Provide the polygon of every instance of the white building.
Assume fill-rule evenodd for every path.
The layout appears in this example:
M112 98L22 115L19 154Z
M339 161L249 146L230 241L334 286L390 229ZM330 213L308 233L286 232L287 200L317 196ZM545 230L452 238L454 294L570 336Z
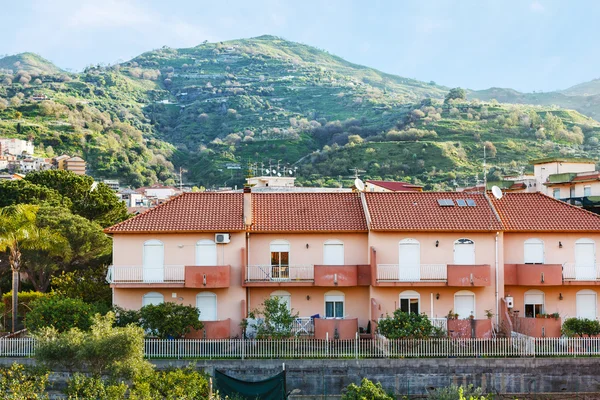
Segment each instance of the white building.
M19 139L9 138L0 138L0 155L15 155L19 156L25 154L30 155L34 155L34 147L33 142Z

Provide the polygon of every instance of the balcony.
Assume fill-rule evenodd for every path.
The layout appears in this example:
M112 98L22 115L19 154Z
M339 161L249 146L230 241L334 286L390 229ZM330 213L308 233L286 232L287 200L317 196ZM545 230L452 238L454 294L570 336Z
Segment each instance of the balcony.
M204 327L200 330L193 330L184 337L187 339L229 339L231 336L231 321L228 317L228 319L217 321L202 321Z
M329 340L336 339L346 340L355 339L358 331L358 319L356 318L343 319L333 318L314 318L314 335L315 339L322 339L320 340L329 339Z
M248 265L245 270L244 282L246 286L313 286L315 278L314 273L315 269L313 265L293 265L283 266L261 265Z
M376 264L376 278L378 286L445 286L447 281L447 264L419 264L409 267L403 266L401 267L397 264Z
M482 265L447 265L447 282L448 286L457 287L483 287L491 285L491 269L489 264Z
M189 288L228 288L230 285L230 265L225 265L223 266L185 266L185 280L184 287Z
M182 265L164 265L163 268L145 268L141 265L131 266L114 265L109 267L107 275L107 282L112 285L125 288L146 287L183 287L185 278L185 267Z
M320 287L343 287L366 286L370 285L370 265L314 265L314 285Z
M504 264L504 285L527 286L559 286L563 284L563 268L561 264Z
M534 318L518 317L513 315L511 318L514 331L529 336L541 338L542 337L560 337L562 324L561 318Z
M599 284L600 282L599 270L600 270L598 265L578 265L574 263L565 263L563 266L563 274L564 284Z

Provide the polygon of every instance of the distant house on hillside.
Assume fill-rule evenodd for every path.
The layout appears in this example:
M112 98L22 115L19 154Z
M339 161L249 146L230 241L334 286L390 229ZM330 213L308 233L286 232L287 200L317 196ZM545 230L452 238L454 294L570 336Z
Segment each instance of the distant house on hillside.
M391 181L387 181L367 180L365 186L365 190L369 192L423 192L423 187L419 185L412 184L405 182Z

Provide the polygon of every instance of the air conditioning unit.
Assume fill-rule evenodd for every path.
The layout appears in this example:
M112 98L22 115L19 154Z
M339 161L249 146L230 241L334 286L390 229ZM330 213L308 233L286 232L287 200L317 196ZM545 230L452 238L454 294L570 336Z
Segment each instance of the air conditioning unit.
M215 234L215 242L218 243L224 244L225 243L229 243L230 241L230 234L228 233L219 233Z

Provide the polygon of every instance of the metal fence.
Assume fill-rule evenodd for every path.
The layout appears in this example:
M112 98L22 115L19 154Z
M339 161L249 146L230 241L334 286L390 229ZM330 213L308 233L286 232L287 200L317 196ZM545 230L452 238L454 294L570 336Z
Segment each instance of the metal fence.
M513 332L512 338L472 339L463 339L443 338L390 340L381 336L371 339L335 340L320 340L312 338L299 337L281 340L253 340L235 339L213 340L183 339L175 340L145 339L144 350L146 358L233 359L258 359L287 358L291 359L346 358L484 358L524 357L579 357L600 356L600 338L535 338ZM32 338L16 338L0 339L0 357L31 357L35 355L36 341Z

